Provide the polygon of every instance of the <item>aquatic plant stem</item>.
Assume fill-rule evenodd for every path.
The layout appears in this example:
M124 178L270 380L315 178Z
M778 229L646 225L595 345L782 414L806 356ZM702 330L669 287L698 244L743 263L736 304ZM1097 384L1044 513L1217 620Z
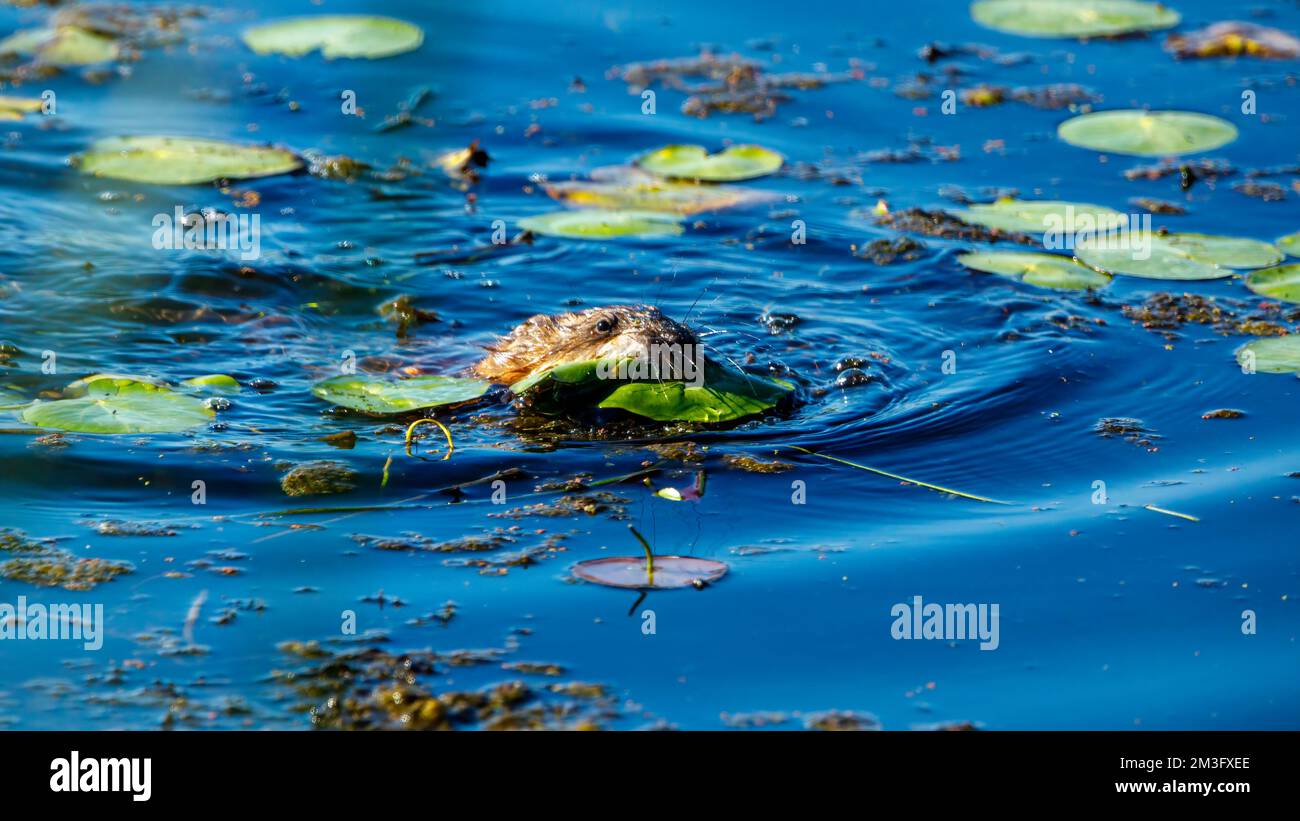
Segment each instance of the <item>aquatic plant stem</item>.
M1199 522L1200 518L1190 515L1162 508L1148 504L1143 507L1148 510L1172 516L1194 522Z
M647 561L646 567L649 585L653 587L654 559L652 549L646 539L632 525L628 525L628 528L636 539L639 541L646 555Z
M936 491L955 495L960 497L982 502L1007 505L1012 503L967 493L953 489L924 482L860 464L837 457L812 451L803 447L790 445L790 448L812 456L843 464L890 478Z
M415 421L406 430L405 438L406 454L411 455L412 438L413 432L418 425L425 424L432 424L436 425L441 429L445 436L448 444L448 449L443 458L444 461L450 459L451 455L454 450L454 445L450 431L444 424L437 420L432 418L423 418Z

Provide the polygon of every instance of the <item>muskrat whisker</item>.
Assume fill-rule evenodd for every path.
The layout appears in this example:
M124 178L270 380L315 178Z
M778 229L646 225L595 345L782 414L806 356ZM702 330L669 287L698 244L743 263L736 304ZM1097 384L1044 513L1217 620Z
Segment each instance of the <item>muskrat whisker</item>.
M701 343L708 349L713 351L726 360L738 372L746 377L746 386L751 390L751 394L758 396L751 384L752 380L752 376L745 371L739 364L728 355L719 349L707 343Z

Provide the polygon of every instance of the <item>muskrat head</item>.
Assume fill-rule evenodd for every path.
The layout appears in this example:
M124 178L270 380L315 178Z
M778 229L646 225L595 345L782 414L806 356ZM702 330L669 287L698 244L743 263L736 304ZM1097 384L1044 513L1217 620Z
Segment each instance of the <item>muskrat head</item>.
M497 383L511 384L532 374L561 364L607 358L650 358L652 345L683 345L695 343L695 337L687 327L667 318L656 308L644 305L615 305L556 315L535 315L488 348L489 354L474 366L475 375Z

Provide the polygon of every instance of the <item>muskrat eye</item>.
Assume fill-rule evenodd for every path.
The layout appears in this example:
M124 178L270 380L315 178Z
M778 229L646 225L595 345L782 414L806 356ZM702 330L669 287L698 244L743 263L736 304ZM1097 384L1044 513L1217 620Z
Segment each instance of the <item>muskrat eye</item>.
M596 327L597 332L602 333L608 333L612 331L614 324L614 320L603 318L597 322Z

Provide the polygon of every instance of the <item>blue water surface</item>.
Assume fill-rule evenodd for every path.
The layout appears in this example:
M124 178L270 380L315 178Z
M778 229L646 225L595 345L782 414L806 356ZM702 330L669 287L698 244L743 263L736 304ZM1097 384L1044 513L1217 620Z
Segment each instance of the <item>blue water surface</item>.
M3 385L29 397L99 371L169 380L226 372L245 385L215 429L172 435L39 438L9 411L1 425L0 525L89 556L132 562L135 571L83 593L0 580L0 601L103 603L108 636L98 652L59 641L0 642L0 722L23 729L189 726L311 728L309 713L271 673L302 663L277 647L287 640L355 647L358 636L390 651L500 648L501 658L474 667L445 666L428 686L469 690L520 677L541 689L549 679L500 667L511 661L555 662L571 678L608 687L612 727L724 728L737 715L779 712L790 729L829 709L871 715L889 730L968 722L988 729L1289 728L1300 726L1297 518L1300 384L1293 375L1243 374L1232 353L1244 340L1194 323L1162 335L1120 313L1161 290L1259 304L1239 279L1184 283L1117 277L1098 299L968 272L955 260L972 242L928 238L920 259L876 266L851 250L895 233L874 223L872 208L955 207L940 189L1099 203L1129 212L1133 196L1177 200L1189 213L1155 218L1172 229L1273 239L1300 229L1300 190L1268 203L1231 189L1244 170L1297 164L1296 62L1172 60L1156 37L1094 42L1018 38L978 27L962 2L487 2L240 0L187 22L185 43L144 51L125 73L93 82L72 70L3 93L56 92L57 114L8 123L0 177L0 340L21 351L6 363ZM665 501L637 482L604 488L623 498L626 515L500 518L546 481L628 474L661 460L643 441L606 441L576 429L557 443L518 433L501 401L442 415L457 442L451 460L407 458L399 425L336 412L308 391L351 351L365 362L451 374L473 363L484 345L532 314L649 301L705 331L721 356L789 369L807 400L791 413L694 435L706 461L665 463L655 485L687 486L702 467L708 490L699 503ZM542 188L670 143L758 143L787 157L787 173L744 184L779 194L778 201L691 217L681 237L587 241L547 238L487 256L420 265L416 254L489 243L494 225L558 209ZM1208 155L1235 164L1239 175L1179 189L1178 176L1132 182L1122 172L1145 161L1067 146L1054 131L1073 112L1007 104L943 115L939 90L1079 82L1102 97L1096 108L1192 109L1230 119L1240 138ZM216 186L150 186L86 177L67 161L102 136L157 133L264 142L420 171L402 179L329 180L303 173ZM614 67L705 50L749 56L778 71L858 73L821 89L793 90L772 116L681 114L686 92L657 85L654 115ZM237 36L254 22L302 13L381 13L420 24L426 37L420 50L377 61L254 56ZM630 522L661 552L725 561L728 576L706 589L638 593L573 581L576 561L638 552ZM151 218L179 206L229 210L250 189L262 224L262 257L154 249ZM562 551L502 574L456 565L465 555L381 551L353 538L417 532L439 542L515 526L516 550L562 533ZM891 607L922 601L999 605L1000 644L893 638ZM317 459L341 461L360 474L348 495L290 499L278 484L286 466ZM464 186L441 171L437 158L476 139L492 158L477 184ZM793 445L1011 504L998 505L942 494L797 452ZM400 339L377 307L404 294L441 317ZM928 42L982 43L1025 59L1008 64L964 54L929 65L916 52ZM509 482L504 508L480 484L457 500L436 490L515 467L536 478ZM1136 418L1159 436L1143 446L1093 430L1104 417ZM173 536L100 535L100 519L166 524ZM1295 3L1259 2L1259 22L1300 33ZM1176 0L1188 29L1230 13L1212 0ZM836 388L835 362L863 356L873 384ZM3 8L0 32L42 25L50 9ZM423 87L432 92L407 128L375 130ZM297 506L403 504L396 509L261 517ZM751 473L729 465L727 455L791 463L786 473ZM932 75L932 97L912 100L894 92L921 71ZM916 162L871 162L867 152L921 147ZM851 169L847 185L791 170L816 165ZM451 600L458 607L447 625L407 623ZM251 599L265 604L221 625L212 618ZM348 451L320 439L349 429L360 437ZM797 315L793 328L769 332L769 313ZM340 98L351 90L364 116L344 115ZM1244 411L1241 420L1202 419L1219 407ZM807 244L790 243L792 221L805 221ZM206 483L206 506L191 504L193 481ZM1257 113L1241 113L1244 89L1256 91ZM57 374L42 373L43 351L57 353ZM201 597L198 618L183 640L187 612Z

